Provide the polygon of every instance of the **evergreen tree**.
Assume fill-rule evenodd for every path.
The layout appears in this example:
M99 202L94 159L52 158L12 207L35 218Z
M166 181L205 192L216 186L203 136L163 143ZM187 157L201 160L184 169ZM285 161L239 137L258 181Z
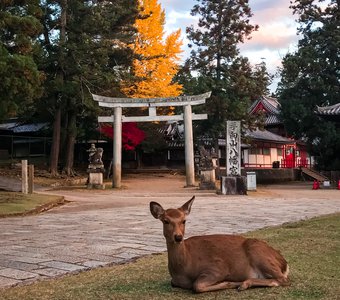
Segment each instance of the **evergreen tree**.
M0 102L0 121L5 118L17 116L25 105L32 102L41 95L41 83L43 79L43 75L38 69L34 60L34 56L39 50L35 41L42 29L42 27L38 19L42 13L39 7L39 0L18 1L1 1L0 4Z
M44 71L48 79L46 85L45 94L40 105L48 109L54 120L54 128L50 167L53 175L58 173L60 143L62 145L65 173L72 175L74 146L76 138L85 130L78 127L93 127L96 123L94 102L89 94L84 91L85 84L95 93L113 96L122 96L120 83L124 78L126 71L131 64L132 52L128 46L132 41L135 31L133 25L137 11L137 4L135 0L96 1L70 0L48 0L40 2L45 15L40 18L45 30L40 42L45 51L40 61L40 66ZM83 124L84 120L89 123Z
M173 77L177 74L179 66L178 64L181 51L180 30L173 33L166 37L164 33L165 14L157 0L139 0L139 11L140 17L136 19L135 25L137 30L137 34L134 42L132 48L136 57L133 62L132 73L138 80L128 84L124 91L130 97L140 97L144 98L151 97L168 97L180 95L182 89L181 85L173 81Z
M245 127L249 122L247 110L251 100L256 98L267 92L267 87L271 79L264 64L256 68L252 67L248 59L240 55L238 45L248 39L253 31L258 29L258 25L251 25L249 20L252 14L247 0L224 0L220 1L202 0L197 0L198 4L194 6L191 12L192 15L199 15L198 27L190 26L187 30L188 37L192 43L191 57L186 61L185 69L189 77L188 72L197 71L197 82L200 92L211 90L212 94L206 105L209 119L201 123L206 134L216 137L225 129L225 120L242 120Z
M282 108L282 118L288 133L297 139L302 138L309 146L310 152L318 157L319 167L323 169L340 169L340 134L336 124L319 119L315 112L316 106L332 105L339 102L340 96L339 84L340 80L340 54L339 50L340 40L340 20L339 7L340 1L333 0L329 1L326 7L324 1L310 1L295 0L291 7L300 24L298 31L301 35L296 53L289 54L284 58L281 73L281 81L278 87L278 93Z

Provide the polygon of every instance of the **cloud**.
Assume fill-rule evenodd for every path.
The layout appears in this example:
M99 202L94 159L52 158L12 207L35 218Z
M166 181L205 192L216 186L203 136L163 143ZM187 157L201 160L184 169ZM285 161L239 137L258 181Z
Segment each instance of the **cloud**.
M253 50L255 51L263 49L276 50L294 47L297 42L298 37L296 34L296 28L280 23L274 23L261 27L257 32L253 32L250 40L247 40L239 47L243 50Z
M195 1L191 0L160 0L159 2L166 11L166 13L171 9L173 9L179 12L183 11L187 11L190 12L190 11L195 4Z
M270 10L274 10L278 8L285 8L289 9L290 4L290 0L275 0L277 1L269 0L250 0L249 3L253 12L262 11L266 10L266 9Z
M252 25L259 24L259 31L251 33L252 38L239 45L241 51L241 55L248 57L252 64L260 63L264 57L268 70L273 74L281 64L282 58L289 52L295 51L298 39L297 33L297 24L290 8L290 0L249 0L249 4L252 10L253 16L250 21ZM191 8L197 3L195 0L159 0L166 13L166 20L165 31L168 33L181 29L183 41L183 53L182 58L184 59L189 56L190 51L187 46L189 42L185 34L186 27L197 24L198 16L194 17L190 15Z
M247 41L242 45L242 49L249 50L251 49L256 50L264 49L277 50L285 48L290 48L297 42L298 38L296 34L297 23L295 21L291 9L289 8L290 2L289 0L278 0L274 1L270 0L254 0L250 2L254 15L251 20L252 24L256 24L260 26L258 32L253 32L251 40Z
M257 51L263 49L269 49L276 50L284 48L290 48L297 41L296 30L296 24L292 15L292 11L289 7L290 3L289 0L250 0L250 5L254 14L250 23L259 25L259 30L253 33L251 39L246 41L241 47L242 50L252 50ZM166 19L165 32L172 32L181 27L184 44L185 47L187 45L186 32L185 34L186 27L197 24L198 17L189 15L192 7L196 2L192 0L160 0L160 2L166 10Z
M168 29L172 29L172 31L178 30L180 27L184 33L185 32L185 28L189 26L194 23L196 23L198 18L190 15L190 12L187 11L181 12L171 9L166 15L166 24L165 28Z

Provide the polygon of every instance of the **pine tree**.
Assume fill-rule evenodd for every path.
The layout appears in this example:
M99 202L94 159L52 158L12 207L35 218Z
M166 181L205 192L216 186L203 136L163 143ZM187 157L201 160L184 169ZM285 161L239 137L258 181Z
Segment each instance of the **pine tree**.
M41 86L43 75L38 69L34 59L34 55L39 52L39 48L35 42L37 36L41 33L42 27L38 19L42 13L40 9L38 0L28 1L1 1L0 4L0 102L0 120L5 118L17 116L21 112L23 107L33 102L40 96L42 91Z
M66 0L55 1L49 0L40 3L45 13L41 19L44 26L44 33L41 40L41 44L44 49L44 54L41 58L40 65L47 75L46 91L40 105L45 108L52 114L54 121L54 132L50 166L52 175L58 174L59 154L59 149L63 149L65 171L68 175L72 175L74 146L76 139L85 127L93 127L96 123L94 102L85 90L87 85L92 92L114 96L121 96L120 83L127 72L125 71L131 64L132 52L128 45L132 42L132 38L135 31L133 25L137 11L137 4L135 0L96 1ZM83 120L91 122L82 125Z
M249 122L247 110L252 100L267 92L267 88L271 79L264 65L253 67L247 58L241 56L238 46L250 37L251 33L258 29L258 25L251 25L249 20L252 14L247 0L225 0L219 1L199 0L190 13L195 16L199 15L198 27L192 26L186 29L190 40L192 49L190 58L186 62L186 67L187 72L197 71L200 86L212 91L212 96L207 101L208 120L203 122L204 133L216 137L225 129L225 120L242 120L244 126Z
M137 30L136 38L132 48L136 56L133 63L132 73L137 81L126 83L125 93L130 97L167 97L180 95L182 88L180 84L173 82L173 78L178 72L179 55L181 51L180 29L165 38L164 30L165 14L157 0L139 0L139 6L140 16L136 21L135 25Z
M291 7L300 24L298 31L301 35L296 52L288 54L283 60L283 66L281 72L281 81L278 86L278 93L282 109L282 116L287 132L297 139L302 138L309 146L310 153L318 157L319 167L323 169L340 169L340 133L335 123L327 122L319 119L315 112L316 106L332 105L339 102L340 96L339 84L340 80L340 63L339 56L340 34L340 21L339 8L340 2L333 0L328 2L326 8L322 8L325 1L309 1L295 0Z

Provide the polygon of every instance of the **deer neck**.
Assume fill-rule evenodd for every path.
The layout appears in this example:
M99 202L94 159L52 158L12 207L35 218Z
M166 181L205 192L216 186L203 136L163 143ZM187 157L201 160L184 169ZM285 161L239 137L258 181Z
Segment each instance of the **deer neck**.
M167 242L168 258L168 262L170 273L174 273L181 270L185 269L189 261L188 260L189 256L188 255L186 246L184 241L180 242L182 243Z

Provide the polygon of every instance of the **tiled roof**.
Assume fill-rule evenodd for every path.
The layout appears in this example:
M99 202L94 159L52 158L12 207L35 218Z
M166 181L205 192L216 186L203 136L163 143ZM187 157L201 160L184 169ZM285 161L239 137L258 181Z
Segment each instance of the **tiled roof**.
M262 105L266 110L268 113L275 114L279 114L280 108L280 103L276 100L278 99L266 96L262 96L262 97L253 103L250 108L249 111L250 114L254 113L254 111L259 104L263 104Z
M183 139L184 137L184 124L176 122L172 122L167 124L166 125L159 128L159 132L163 134L164 134L165 137L172 139Z
M280 110L280 103L276 100L278 99L266 96L262 96L262 97L253 103L249 110L249 114L254 114L258 111L260 110L264 110L266 115L265 125L273 125L280 124L282 123L278 117Z
M184 148L185 146L185 142L182 140L178 141L167 141L166 143L169 148Z
M11 120L7 122L0 124L0 130L5 130L10 131L13 133L21 133L32 132L36 132L44 128L49 124L47 123L37 123L23 124L19 122L16 120Z
M267 96L263 96L262 98L266 108L268 108L268 109L270 112L278 114L280 109L280 104L276 98L269 97Z
M279 119L277 115L271 114L269 115L268 115L265 121L265 125L269 125L280 124L282 123Z
M245 136L255 140L270 141L282 143L291 143L292 141L291 139L283 137L266 130L260 130L258 129L254 131L247 131L245 134Z
M29 124L19 125L12 128L10 129L15 133L19 133L32 132L36 132L44 128L49 124L47 123L39 123L35 124Z
M317 106L316 113L319 115L340 115L340 103L338 103L331 106L327 106L321 107Z
M0 130L9 130L17 125L17 122L13 121L8 121L8 122L0 124Z

